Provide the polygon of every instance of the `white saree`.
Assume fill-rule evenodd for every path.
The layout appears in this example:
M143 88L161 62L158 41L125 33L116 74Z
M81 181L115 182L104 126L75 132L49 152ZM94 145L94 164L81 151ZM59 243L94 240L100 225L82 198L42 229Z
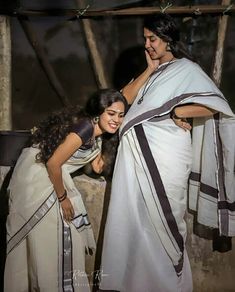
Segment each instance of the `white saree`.
M222 235L235 235L235 230L234 226L235 218L234 170L235 140L231 135L235 136L235 119L233 114L222 94L199 66L183 57L167 65L162 64L149 80L147 86L143 86L126 116L120 131L121 138L114 172L109 210L106 225L102 257L100 291L143 292L187 292L192 291L192 280L190 266L185 248L186 228L184 217L187 204L187 195L189 174L193 171L190 181L193 186L190 205L198 211L199 221L208 226L219 227ZM192 143L190 133L176 126L169 116L170 111L178 104L199 103L221 112L211 118L196 120L197 140ZM226 171L226 178L218 169L223 167L225 161L230 161ZM227 193L220 191L225 181L227 185ZM214 176L205 179L205 173L209 172ZM206 208L210 204L214 206L210 213ZM137 104L144 91L143 102ZM231 131L220 133L221 128ZM212 203L208 198L213 195L214 199ZM205 154L213 153L208 159ZM215 193L210 194L210 186ZM220 147L227 150L226 154ZM223 152L226 157L222 158Z
M94 148L85 150L79 149L62 167L63 181L69 197L74 207L75 216L71 223L67 224L62 218L62 211L59 204L51 182L48 175L45 165L35 162L35 157L39 150L33 147L24 149L18 160L11 179L9 187L9 214L7 220L7 254L5 270L4 287L4 292L18 292L39 291L43 292L76 291L90 291L89 285L85 271L85 253L91 249L95 249L95 243L93 234L81 196L74 184L70 174L95 158L101 149L101 142L99 139Z

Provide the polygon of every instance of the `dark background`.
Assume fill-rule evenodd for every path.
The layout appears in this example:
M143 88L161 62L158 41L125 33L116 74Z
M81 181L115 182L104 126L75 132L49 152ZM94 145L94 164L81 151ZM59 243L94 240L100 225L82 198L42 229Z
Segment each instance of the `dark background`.
M80 19L60 16L31 16L30 24L46 51L49 60L71 103L83 105L91 93L98 89L89 56L89 51L84 36ZM16 16L11 16L12 53L12 105L13 129L29 129L35 125L45 116L53 110L61 108L63 105L50 85L46 76L40 65L33 49L29 43ZM142 18L134 16L118 17L99 17L90 19L96 40L104 65L104 70L111 87L120 88L145 67L143 34L142 29ZM197 17L177 16L176 18L181 28L182 33L181 37L187 49L210 76L216 47L217 33L217 24L219 16L202 15ZM229 19L224 54L223 74L221 88L225 96L230 102L235 110L235 93L232 86L235 69L235 18L233 14ZM1 7L9 9L72 9L79 8L75 0L52 0L36 1L23 0L2 2ZM90 4L89 9L104 9L117 7L166 5L167 3L155 1L122 1L106 0L92 1L85 0L85 6ZM170 2L174 5L220 4L216 1L178 1Z

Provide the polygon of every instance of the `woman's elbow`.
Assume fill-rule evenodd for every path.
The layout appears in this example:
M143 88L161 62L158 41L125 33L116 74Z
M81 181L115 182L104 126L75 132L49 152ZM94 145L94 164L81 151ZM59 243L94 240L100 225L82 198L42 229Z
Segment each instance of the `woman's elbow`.
M49 159L46 163L46 167L49 174L49 175L53 173L53 172L57 172L55 171L61 168L61 167L57 162L51 159Z

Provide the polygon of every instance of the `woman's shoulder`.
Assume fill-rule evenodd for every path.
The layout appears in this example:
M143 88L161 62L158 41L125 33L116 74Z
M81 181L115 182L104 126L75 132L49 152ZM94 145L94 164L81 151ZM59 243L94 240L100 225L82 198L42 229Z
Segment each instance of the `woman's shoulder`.
M205 75L205 73L204 71L199 64L186 58L180 58L182 59L178 59L176 63L177 63L177 67L181 74L188 76L192 76L196 77L200 75L201 76Z
M87 117L83 117L85 118L80 118L71 128L71 132L76 133L82 140L83 144L84 144L92 138L94 131L94 126L91 119Z

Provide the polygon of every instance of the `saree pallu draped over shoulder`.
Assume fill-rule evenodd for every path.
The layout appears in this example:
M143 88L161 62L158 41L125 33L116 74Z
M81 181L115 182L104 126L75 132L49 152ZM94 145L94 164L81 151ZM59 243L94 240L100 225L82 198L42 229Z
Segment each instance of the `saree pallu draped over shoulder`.
M62 211L52 184L48 176L47 170L43 164L34 162L39 149L33 147L24 149L15 167L9 187L9 205L10 211L7 220L7 256L5 269L4 292L49 291L55 292L64 291L90 291L88 280L85 271L85 253L91 249L95 249L95 243L93 234L84 204L80 194L74 184L70 174L95 158L100 151L101 143L97 142L95 149L78 150L62 167L63 182L74 208L75 216L71 223L66 223L62 217Z
M125 118L120 131L120 143L113 177L111 197L105 232L102 258L100 290L105 291L138 292L146 291L151 292L185 292L192 291L192 277L185 244L187 230L184 219L187 203L187 194L189 189L189 204L198 214L198 221L210 227L217 227L223 235L235 236L235 211L234 207L235 197L234 191L235 121L234 115L222 94L199 66L184 58L173 62L153 82L149 81L150 87L145 95L141 104L137 103L142 94L143 88L139 93ZM193 140L189 132L177 127L170 118L170 112L175 106L191 103L198 103L220 112L211 118L195 119L193 130Z

